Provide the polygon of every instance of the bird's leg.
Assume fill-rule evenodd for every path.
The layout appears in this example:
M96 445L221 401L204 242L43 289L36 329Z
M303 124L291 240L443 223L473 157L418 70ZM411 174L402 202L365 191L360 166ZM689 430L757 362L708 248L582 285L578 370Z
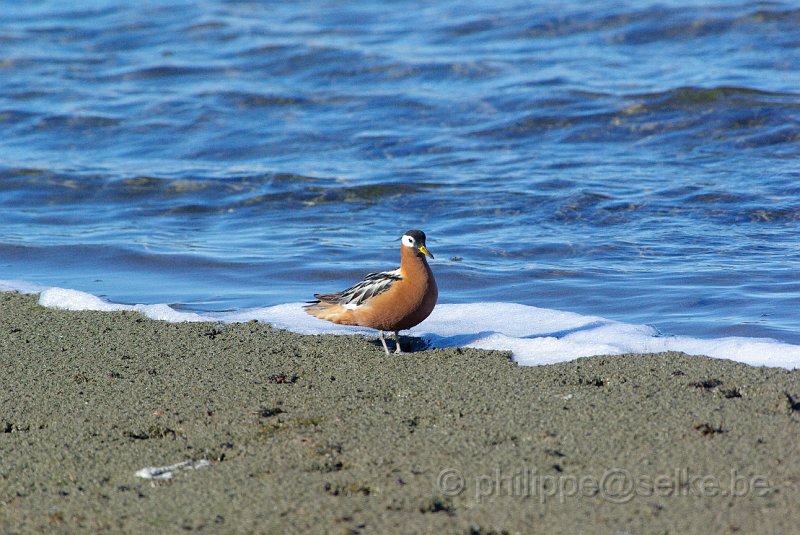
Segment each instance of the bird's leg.
M396 346L395 353L397 354L401 354L402 352L400 344L399 333L399 331L395 331L395 338Z
M384 332L380 329L380 339L382 343L384 349L387 355L391 354L390 353L384 336Z

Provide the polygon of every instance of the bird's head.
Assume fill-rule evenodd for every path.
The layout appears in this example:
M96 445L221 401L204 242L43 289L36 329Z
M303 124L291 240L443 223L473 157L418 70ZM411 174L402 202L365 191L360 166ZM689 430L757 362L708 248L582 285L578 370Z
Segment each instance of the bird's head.
M405 232L401 239L402 244L404 247L408 247L414 250L419 256L427 256L433 259L434 255L427 249L425 241L426 239L425 233L417 229Z

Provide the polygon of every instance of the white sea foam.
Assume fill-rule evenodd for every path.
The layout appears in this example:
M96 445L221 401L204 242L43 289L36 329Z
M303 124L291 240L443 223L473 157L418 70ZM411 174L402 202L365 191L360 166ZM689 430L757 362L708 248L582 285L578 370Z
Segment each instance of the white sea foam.
M176 322L214 321L212 318L191 312L178 311L165 304L145 305L141 304L133 305L127 305L108 302L97 296L76 290L51 287L40 291L39 303L43 306L53 308L77 311L83 310L106 311L137 311L152 319Z
M739 361L750 365L795 368L800 367L800 346L768 339L737 337L702 339L680 336L662 336L651 326L625 324L597 317L510 303L477 303L473 304L440 304L426 321L409 332L413 335L424 337L432 347L449 347L458 346L511 351L514 359L522 365L536 365L560 362L586 356L677 351ZM199 314L175 310L167 305L128 305L112 303L84 292L59 288L48 288L20 281L0 281L0 290L40 294L39 302L45 306L69 310L138 311L150 318L175 322L200 321L245 322L253 319L302 334L375 334L372 330L335 325L308 315L302 309L302 302L233 312Z
M0 292L17 292L26 294L37 293L41 292L47 289L48 287L34 283L21 280L15 280L0 280Z

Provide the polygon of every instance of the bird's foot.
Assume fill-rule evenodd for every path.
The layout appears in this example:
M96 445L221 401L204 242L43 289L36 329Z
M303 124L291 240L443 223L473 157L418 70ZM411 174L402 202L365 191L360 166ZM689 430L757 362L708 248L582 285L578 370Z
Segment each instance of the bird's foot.
M389 350L384 336L384 332L379 330L380 334L380 339L382 343L384 349L387 355L391 355Z
M402 354L403 352L401 348L399 336L399 332L395 331L395 339L396 345L395 354Z

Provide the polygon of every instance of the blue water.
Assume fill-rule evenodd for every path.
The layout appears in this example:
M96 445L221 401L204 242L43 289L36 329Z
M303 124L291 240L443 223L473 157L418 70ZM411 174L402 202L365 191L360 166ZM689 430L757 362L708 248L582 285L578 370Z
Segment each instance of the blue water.
M702 337L765 336L800 344L800 9L794 2L490 2L257 2L93 1L84 6L47 0L1 3L0 34L0 277L83 290L121 303L170 303L191 311L230 310L306 300L313 292L341 290L367 272L396 267L400 234L411 227L426 230L443 303L514 302L652 325L664 333Z

